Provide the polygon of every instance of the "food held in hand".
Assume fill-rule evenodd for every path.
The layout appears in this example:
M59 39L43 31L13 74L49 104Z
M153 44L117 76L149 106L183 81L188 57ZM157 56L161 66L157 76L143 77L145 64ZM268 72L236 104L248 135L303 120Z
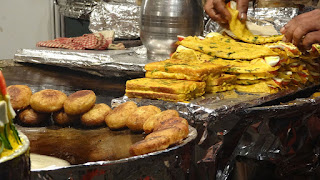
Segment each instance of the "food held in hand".
M65 101L63 106L66 113L70 115L79 115L84 113L88 111L94 106L96 101L96 97L95 93L91 90L80 90L68 96L68 97Z
M145 122L143 126L143 131L144 129L145 133L151 133L154 129L155 127L159 126L160 123L165 121L171 118L175 117L179 117L179 113L175 110L164 110L166 111L162 111L162 112L148 118L146 122Z
M7 89L8 94L10 97L10 101L14 110L19 110L24 109L30 105L30 100L32 93L31 89L28 86L24 85L10 85L12 86L8 86Z
M107 125L110 129L118 129L126 127L126 124L130 116L136 111L138 107L137 107L136 103L132 102L133 101L129 101L119 105L119 106L115 108L106 116L105 121Z
M42 124L49 121L50 117L50 113L44 113L38 112L34 110L29 106L29 107L25 109L19 113L19 118L20 122L27 125L31 125L34 126Z
M133 79L126 82L126 95L131 98L140 98L157 99L171 101L186 101L200 96L204 94L205 82L199 82L183 80L167 79L160 79L142 78L137 79Z
M161 111L158 107L151 105L147 105L149 106L144 106L138 107L136 111L129 117L126 123L126 125L130 130L135 131L143 131L143 126L147 119L161 112Z
M81 123L87 126L100 126L105 124L105 118L108 114L108 113L112 111L112 110L107 104L101 103L99 104L95 104L94 107L87 112L82 115L81 116Z
M67 95L64 93L58 90L48 89L44 89L46 90L42 90L33 94L30 99L30 104L33 110L34 109L36 111L45 113L49 113L53 112L58 111L63 108L63 105L66 99L67 99Z

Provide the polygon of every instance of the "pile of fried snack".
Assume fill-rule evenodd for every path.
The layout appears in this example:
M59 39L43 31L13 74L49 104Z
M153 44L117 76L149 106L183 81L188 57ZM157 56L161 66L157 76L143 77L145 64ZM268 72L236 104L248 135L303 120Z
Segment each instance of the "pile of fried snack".
M303 87L319 83L319 72L320 68L319 59L320 45L314 44L311 50L303 53L295 46L290 43L286 43L282 41L282 35L278 35L266 37L254 35L248 30L246 24L239 21L235 3L232 1L227 4L227 8L232 15L232 18L229 23L230 29L226 30L222 33L210 33L205 37L178 37L178 48L172 55L170 59L158 62L153 62L145 65L146 74L144 78L129 80L126 84L126 95L131 98L141 98L158 99L170 101L186 101L201 96L205 93L213 93L231 90L235 90L239 92L254 93L276 93L284 89Z
M68 96L60 90L44 89L33 94L30 88L26 85L10 85L7 89L13 109L18 113L18 120L24 125L35 126L47 123L52 118L55 124L61 126L71 126L80 123L87 127L99 127L107 125L110 129L114 130L128 128L134 132L144 132L148 134L145 139L132 145L130 151L130 155L139 155L165 149L172 145L179 143L188 136L189 130L188 120L178 116L180 114L175 110L169 110L161 111L158 107L151 105L137 107L136 103L131 101L123 103L113 109L106 104L102 103L96 104L96 94L91 90L80 90L73 93Z

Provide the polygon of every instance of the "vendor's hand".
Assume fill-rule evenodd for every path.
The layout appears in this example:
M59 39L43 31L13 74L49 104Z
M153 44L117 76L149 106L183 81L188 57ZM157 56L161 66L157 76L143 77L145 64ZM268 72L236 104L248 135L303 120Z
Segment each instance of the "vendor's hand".
M226 8L226 4L225 0L207 0L207 1L204 7L205 12L209 15L210 18L217 22L222 26L224 27L228 27L228 22L231 18L231 16L227 9ZM237 0L237 9L239 12L239 18L241 21L245 21L247 18L247 13L249 0Z
M311 11L297 16L290 21L279 31L284 35L283 41L287 42L291 42L295 45L302 49L307 50L309 50L314 43L320 43L320 9L316 9L316 10Z

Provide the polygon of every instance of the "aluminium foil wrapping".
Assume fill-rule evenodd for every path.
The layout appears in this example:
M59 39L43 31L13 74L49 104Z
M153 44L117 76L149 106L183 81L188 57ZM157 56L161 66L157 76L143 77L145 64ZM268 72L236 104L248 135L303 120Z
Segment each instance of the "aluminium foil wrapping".
M99 2L93 9L90 15L90 21L89 30L93 32L97 32L105 30L111 30L115 31L115 39L135 39L139 37L139 33L140 29L139 27L140 11L140 6L130 3L126 3L104 2Z
M88 16L91 12L93 8L97 3L97 1L95 0L56 0L57 4L59 7L59 13L64 16L74 18L81 18L88 17Z

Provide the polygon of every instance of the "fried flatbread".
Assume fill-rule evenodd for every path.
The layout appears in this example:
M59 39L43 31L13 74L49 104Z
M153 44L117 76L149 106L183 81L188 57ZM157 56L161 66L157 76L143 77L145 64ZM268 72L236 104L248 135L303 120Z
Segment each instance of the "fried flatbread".
M222 92L232 90L236 87L232 84L224 84L226 85L214 86L206 86L205 91L208 93L213 93Z
M236 91L250 93L277 93L279 90L279 86L272 80L268 80L270 81L261 81L258 83L250 85L235 85L235 87Z

